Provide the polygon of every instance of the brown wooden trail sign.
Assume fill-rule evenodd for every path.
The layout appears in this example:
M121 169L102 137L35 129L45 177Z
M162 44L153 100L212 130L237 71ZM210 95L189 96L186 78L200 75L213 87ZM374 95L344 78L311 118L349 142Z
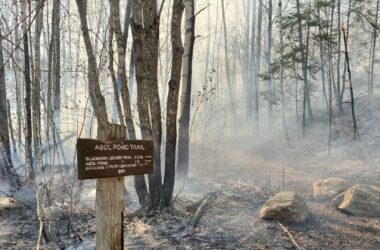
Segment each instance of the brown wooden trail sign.
M124 207L124 176L151 173L153 172L153 142L149 141L133 140L125 140L126 134L126 127L116 124L109 124L109 127L102 133L98 134L98 140L88 139L77 139L78 179L97 179L96 182L96 249L120 249L124 249L123 221Z
M153 142L144 140L130 140L118 139L106 140L84 139L79 138L77 141L78 176L79 180L88 179L92 179L110 177L115 177L131 175L149 174L153 173Z

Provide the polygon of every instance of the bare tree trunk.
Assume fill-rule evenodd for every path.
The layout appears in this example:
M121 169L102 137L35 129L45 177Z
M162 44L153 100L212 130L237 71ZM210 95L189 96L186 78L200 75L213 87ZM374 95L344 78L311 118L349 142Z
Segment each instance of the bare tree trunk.
M233 113L235 112L234 103L234 88L232 85L232 78L230 70L230 66L228 52L228 42L227 27L225 13L225 7L224 0L222 0L222 18L223 22L224 38L224 54L225 60L226 78L227 85L230 98L230 104L232 108Z
M61 15L60 10L60 4L61 6L60 0L54 0L53 5L52 27L53 59L52 69L53 73L53 105L54 108L53 113L53 123L54 121L53 135L59 135L60 129L60 122L61 90L61 83L60 85L61 79L61 58L60 54L61 50L60 24L61 20L60 15ZM58 139L59 141L59 136Z
M117 45L118 57L118 74L117 78L120 84L121 88L121 93L125 115L125 122L127 126L128 136L130 138L135 138L135 132L132 115L130 100L126 71L126 67L125 63L126 59L126 39L125 41L127 35L122 32L120 20L120 4L119 0L110 0L110 8L114 32ZM125 24L128 26L128 23ZM128 32L128 29L125 30Z
M103 232L103 235L96 235L96 246L100 249L122 249L123 245L122 226L123 228L123 210L124 206L123 201L124 178L105 178L97 180L96 191L97 194L96 199L97 212L96 221L97 232ZM106 105L104 97L101 92L99 81L99 77L97 63L88 28L87 19L87 1L83 0L76 0L78 9L83 39L86 49L88 61L88 85L91 102L98 122L98 131L97 135L98 139L117 138L125 138L125 127L119 126L109 124L108 119ZM110 193L115 194L113 202L111 204ZM116 133L110 134L114 131Z
M123 103L128 134L128 139L136 139L136 134L133 121L130 97L130 93L128 88L128 84L126 72L126 67L125 63L126 55L126 49L128 37L129 26L131 14L133 0L129 0L127 4L126 14L124 22L124 32L122 32L120 21L120 13L119 9L120 4L119 0L110 0L111 17L113 17L113 24L117 43L118 59L118 72L117 76L118 82L117 86L121 86L121 92ZM147 194L147 189L144 177L143 175L135 175L134 178L135 187L139 198L140 204L144 207L146 206Z
M172 65L171 78L169 82L169 89L167 103L166 130L166 140L165 163L165 173L163 187L164 205L169 208L172 204L172 200L175 178L176 149L177 135L177 120L179 92L181 77L182 60L184 49L182 45L181 32L181 26L184 7L182 0L174 0L173 5L171 25L172 58Z
M256 43L255 45L256 33L256 9L257 1L253 1L252 12L251 41L250 57L249 74L248 78L249 78L248 82L247 95L247 102L248 108L247 117L252 117L254 113L254 90L253 85L255 84L254 80L252 81L255 68L256 59L255 54L255 49Z
M208 33L207 38L207 42L205 64L204 73L203 84L203 88L206 89L206 93L205 93L207 99L208 94L207 93L210 90L208 80L209 75L208 74L210 68L209 67L210 50L211 44L211 13L210 8L211 10L210 4L210 0L208 0L207 3L208 4L207 11L207 31Z
M118 117L120 124L124 126L124 118L121 106L119 92L117 81L114 69L114 60L113 41L113 37L114 31L112 21L112 15L110 15L108 42L109 62L109 66L108 68L110 72L112 83L114 94L114 105L116 106Z
M108 131L108 119L106 105L104 97L101 92L99 81L98 67L96 61L95 53L92 44L87 22L87 1L83 0L76 0L78 8L81 26L82 34L87 54L88 62L88 86L90 98L94 111L96 117L98 122L98 132Z
M41 36L43 28L43 7L44 1L36 1L36 7L39 11L36 18L35 32L34 57L35 60L34 65L35 66L34 79L32 87L32 99L33 121L33 139L35 159L36 163L35 162L37 173L37 178L41 177L44 170L43 167L43 162L41 148L41 122L40 105L41 83ZM36 184L40 185L41 183Z
M36 171L37 197L37 214L40 221L40 229L42 233L44 231L45 239L49 239L46 235L46 230L44 221L45 219L45 215L43 211L44 206L43 191L45 188L45 184L43 178L44 170L41 139L41 122L40 105L41 83L41 36L43 28L43 7L44 1L41 0L36 2L36 8L40 10L37 14L35 28L34 60L34 79L32 87L32 99L33 121L32 125L33 131L33 140Z
M23 114L23 108L22 110L23 104L21 90L22 87L20 79L19 69L17 65L20 61L20 57L19 46L20 40L19 33L20 35L19 24L19 5L18 1L14 1L14 13L15 11L14 17L13 24L15 28L14 31L15 36L14 41L15 45L13 48L15 51L15 58L12 57L12 66L14 70L15 83L16 99L16 107L17 129L17 136L18 140L17 145L18 150L20 151L20 149L21 145L25 145L23 143L22 130L23 132L23 118L22 120Z
M255 79L254 86L255 90L254 107L254 111L256 127L256 133L258 138L259 134L259 111L260 99L259 101L260 95L260 83L261 61L261 43L262 27L263 5L263 0L259 0L258 19L258 24L257 22L258 30L257 28L256 47L255 73L254 78Z
M153 0L149 1L146 1L143 7L143 17L146 39L145 38L144 57L146 65L147 91L149 102L150 113L152 128L152 136L154 144L155 157L154 158L155 166L154 173L148 176L149 182L149 189L150 199L149 210L154 210L159 208L161 200L161 191L162 187L161 172L161 155L162 133L162 129L161 108L158 87L158 63L159 41L159 24L160 18L157 12L157 0Z
M377 33L377 29L378 28L373 28L372 42L371 61L370 75L370 79L368 87L368 93L371 97L373 95L374 81L374 67L376 59L376 53ZM374 22L375 27L379 26L378 25L378 21L379 11L380 0L377 0L376 5L376 9L375 24Z
M268 27L267 34L268 38L267 51L267 55L266 55L268 67L269 71L271 72L272 56L272 30L273 16L272 18L273 12L273 5L272 0L268 0ZM273 118L273 102L274 96L273 81L272 72L270 75L266 85L267 87L267 91L269 99L268 100L268 115L269 119L268 121L270 126L271 126Z
M25 93L26 97L25 98L26 120L26 129L25 152L25 157L26 161L27 175L30 180L34 179L35 175L33 167L32 142L32 121L31 98L31 84L30 71L29 50L29 46L28 27L26 15L27 5L25 0L21 1L21 16L23 20L22 25L23 38L24 60L24 71L25 89Z
M322 93L323 97L322 100L326 103L327 109L328 107L328 100L326 90L325 70L324 48L323 47L324 44L322 39L321 38L319 47L320 51L321 68L322 84ZM319 36L322 37L322 26L320 13L320 9L319 6L317 11L318 13L318 21L319 19L318 30Z
M306 121L306 111L307 101L309 94L308 78L307 61L307 57L305 54L305 49L303 41L302 23L302 19L300 9L300 0L297 0L297 4L296 5L297 9L298 35L299 45L301 53L302 67L303 79L304 83L303 100L303 110L302 129L302 133L304 137L305 135Z
M341 0L338 0L337 3L337 11L338 9L337 18L337 26L338 34L337 53L338 51L337 58L337 82L338 102L338 107L339 113L341 113L343 109L342 107L343 99L342 101L341 90L340 68L341 60L341 34L340 30L341 22Z
M144 27L142 17L142 4L143 4L141 0L132 0L132 18L131 27L133 38L133 45L135 52L136 81L137 91L137 102L141 134L143 139L152 139L152 130L149 117L149 106L146 77L145 73L144 46ZM137 183L135 180L135 186L139 199L141 205L144 209L149 205L148 202L149 197L148 192L145 181L144 176L140 176L140 179Z
M194 0L185 0L185 31L184 50L182 82L181 93L179 117L179 125L178 154L177 167L179 180L184 181L188 178L189 162L189 146L190 138L189 132L190 126L191 93L192 79L192 70L193 54L195 38L195 29Z
M281 116L282 124L284 129L285 137L289 146L291 146L291 145L288 126L286 118L285 98L284 87L284 62L283 64L284 56L284 41L283 26L282 5L282 1L280 0L279 3L279 26L280 46L280 61L281 59L280 68L280 85L281 105Z
M15 172L13 167L10 146L9 130L8 123L9 120L8 115L6 92L5 66L3 55L2 32L2 28L0 25L0 159L4 165L0 166L0 174L8 177L10 182L13 187L18 187L20 183L17 175Z
M250 83L249 73L250 69L250 28L251 8L251 0L246 0L245 2L244 0L245 18L245 26L244 37L245 35L244 42L244 53L243 72L243 82L246 89L247 90ZM246 91L246 95L247 101L246 99L247 107L247 115L249 108L250 104L248 103L249 101L249 95L248 91Z
M349 57L348 46L348 36L347 29L343 28L342 27L343 39L344 37L345 54L345 58L347 67L347 71L349 80L349 86L351 102L351 110L353 122L353 138L356 139L359 137L359 133L356 120L355 109L355 102L354 97L352 80L351 73Z

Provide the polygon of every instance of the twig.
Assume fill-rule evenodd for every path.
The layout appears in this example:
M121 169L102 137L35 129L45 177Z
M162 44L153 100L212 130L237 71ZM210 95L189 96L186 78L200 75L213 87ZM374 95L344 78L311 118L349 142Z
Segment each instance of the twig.
M169 241L169 239L166 239L166 240L159 242L152 246L150 247L153 248L157 247Z
M36 250L39 250L40 248L40 244L42 236L43 229L44 227L43 222L40 218L39 220L40 224L38 238L36 248Z
M292 243L296 249L301 250L301 248L297 243L292 235L286 227L282 225L278 220L277 222L279 226L280 226L290 239Z

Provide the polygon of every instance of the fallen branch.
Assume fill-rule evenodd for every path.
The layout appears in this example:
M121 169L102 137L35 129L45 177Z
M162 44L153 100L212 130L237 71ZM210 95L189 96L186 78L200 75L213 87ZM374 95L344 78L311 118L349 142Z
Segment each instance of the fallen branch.
M196 212L191 220L190 225L195 227L204 214L209 206L210 203L216 198L219 193L220 192L214 192L208 194L201 199L201 203Z
M32 210L32 207L29 205L23 202L22 201L15 198L13 196L2 191L0 191L0 193L4 193L3 194L7 196L5 197L11 198L21 204L25 206L29 209Z
M169 241L169 239L167 239L163 241L157 243L150 247L153 248L157 247Z
M280 226L290 239L292 243L296 249L301 250L300 246L297 243L292 235L286 227L282 225L278 220L277 222L279 226Z

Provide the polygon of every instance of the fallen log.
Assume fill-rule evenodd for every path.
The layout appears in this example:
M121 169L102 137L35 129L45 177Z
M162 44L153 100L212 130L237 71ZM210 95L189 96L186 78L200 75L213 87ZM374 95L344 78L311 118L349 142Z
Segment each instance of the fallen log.
M191 227L192 226L196 226L205 213L209 206L217 197L220 193L221 192L212 192L207 194L196 204L200 203L200 204L196 212L192 218L190 222Z

